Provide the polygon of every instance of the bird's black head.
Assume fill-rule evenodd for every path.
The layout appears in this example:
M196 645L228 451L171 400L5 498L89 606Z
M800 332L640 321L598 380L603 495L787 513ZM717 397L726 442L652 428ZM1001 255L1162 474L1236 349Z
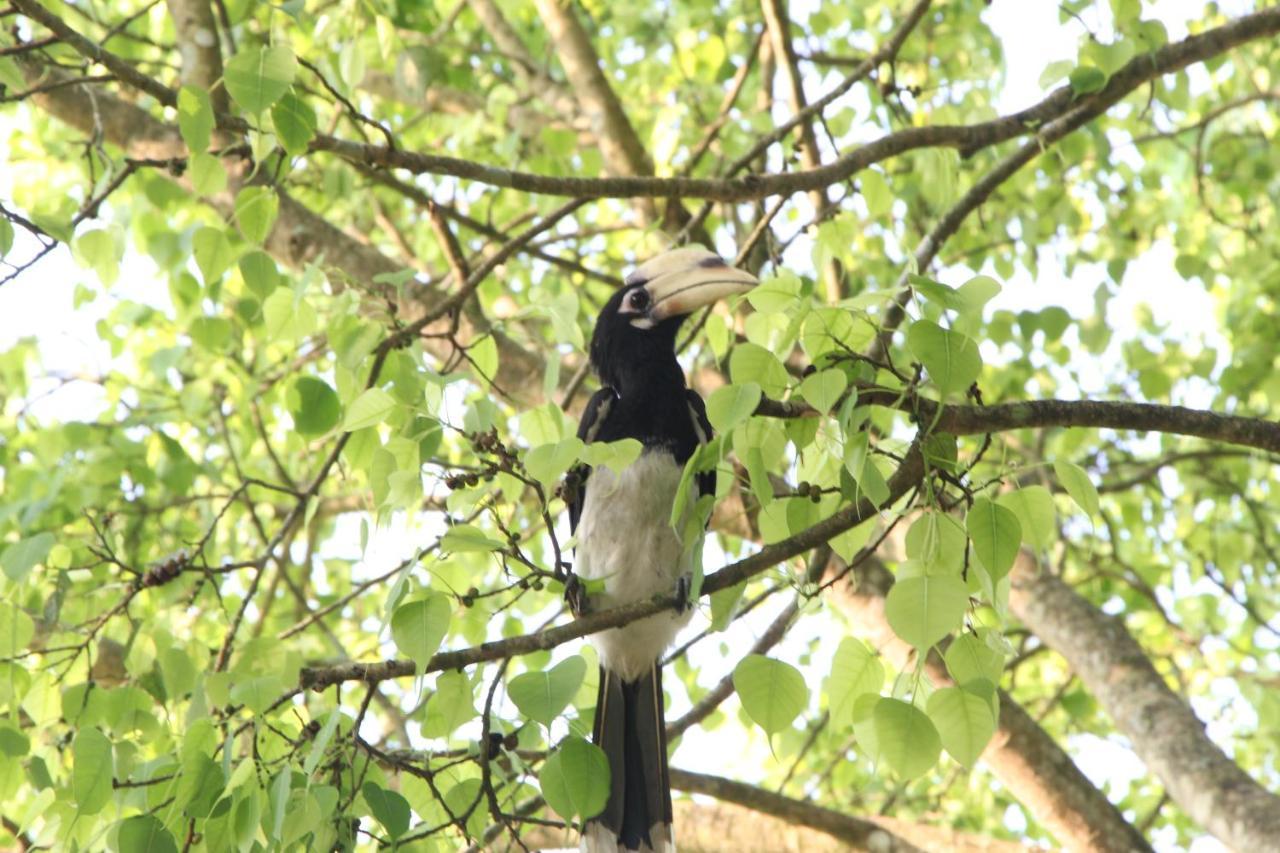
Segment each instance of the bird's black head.
M621 392L635 381L652 381L653 374L679 373L674 351L676 334L684 319L698 309L726 296L747 291L758 282L751 274L728 265L717 255L701 247L688 247L667 252L644 263L625 279L622 287L606 303L597 320L590 348L591 363L603 382Z

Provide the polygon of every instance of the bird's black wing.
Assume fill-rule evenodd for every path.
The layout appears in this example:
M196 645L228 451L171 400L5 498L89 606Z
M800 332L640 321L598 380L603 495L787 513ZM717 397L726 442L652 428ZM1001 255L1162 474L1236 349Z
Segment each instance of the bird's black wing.
M690 411L694 419L695 429L698 435L700 445L705 444L713 438L714 430L707 415L704 400L694 391L690 388L686 393ZM716 470L700 472L696 477L699 495L714 495L716 488Z
M585 443L590 443L595 439L616 397L614 390L608 387L603 387L590 398L581 417L576 436ZM582 463L571 470L570 474L574 475L575 486L570 494L566 496L570 516L571 532L575 532L584 505L586 484L591 472L591 467Z

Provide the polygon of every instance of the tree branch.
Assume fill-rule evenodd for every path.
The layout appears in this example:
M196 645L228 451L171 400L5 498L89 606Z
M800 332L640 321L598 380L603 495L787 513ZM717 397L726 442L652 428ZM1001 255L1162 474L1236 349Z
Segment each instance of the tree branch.
M347 681L371 682L463 667L473 664L551 649L571 640L629 623L673 607L678 603L674 594L587 614L567 624L455 651L438 653L418 669L412 661L404 660L308 667L301 669L299 690L286 695L277 704L305 689L321 690L329 686ZM702 589L702 595L709 595L747 580L786 560L799 555L891 507L921 480L924 471L922 454L914 444L898 469L888 480L888 498L879 507L864 499L793 536L773 544L706 577Z
M931 425L932 431L960 435L974 435L1023 429L1054 427L1082 427L1178 434L1234 444L1274 453L1280 452L1280 422L1251 417L1222 414L1173 405L1086 400L1041 400L983 406L939 403L920 396L878 387L858 388L858 402L912 412L919 423ZM817 416L817 412L803 403L766 399L757 406L756 414L783 418Z
M706 795L776 817L791 823L819 830L840 840L855 850L879 853L923 853L922 849L877 823L794 799L760 788L718 776L671 768L670 774L673 787L689 793Z
M312 150L332 152L360 164L403 169L418 174L449 175L495 186L533 193L592 198L696 197L722 201L741 201L811 190L843 181L869 165L908 151L931 146L957 147L965 157L981 149L1024 134L1041 123L1074 109L1063 121L1076 117L1082 122L1102 112L1147 81L1211 57L1244 43L1280 32L1280 6L1259 11L1136 58L1114 73L1101 91L1076 101L1069 87L1062 87L1036 106L1015 114L975 125L907 128L855 149L825 167L781 174L751 175L738 179L665 178L630 176L599 178L558 177L509 170L451 157L406 151L319 135L312 141ZM174 91L136 70L132 65L76 32L35 0L14 0L15 7L53 31L82 55L101 63L128 84L150 94L167 107L177 103ZM220 114L219 126L239 133L249 129L244 119ZM1065 127L1063 134L1079 125Z
M1011 577L1010 608L1045 644L1062 655L1131 743L1136 753L1162 782L1171 799L1191 817L1230 848L1242 851L1271 849L1280 835L1280 797L1262 787L1215 745L1188 704L1171 690L1119 618L1108 617L1058 578L1039 569L1030 553L1020 552Z

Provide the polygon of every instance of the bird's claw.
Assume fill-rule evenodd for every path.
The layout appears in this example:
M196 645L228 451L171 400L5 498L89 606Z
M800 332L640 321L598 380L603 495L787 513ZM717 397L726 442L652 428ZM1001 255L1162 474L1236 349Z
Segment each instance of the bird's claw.
M692 577L686 574L679 577L676 582L675 587L675 596L676 600L675 609L678 614L684 614L692 610L693 604L691 595L692 591Z
M585 586L576 574L569 572L564 582L565 590L564 595L566 603L576 619L586 614L589 610L588 594Z

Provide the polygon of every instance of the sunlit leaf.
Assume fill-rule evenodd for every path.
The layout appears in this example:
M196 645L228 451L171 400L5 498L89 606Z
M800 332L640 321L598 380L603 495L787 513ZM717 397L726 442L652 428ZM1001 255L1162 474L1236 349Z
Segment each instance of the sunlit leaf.
M790 664L758 654L745 656L733 670L733 683L748 716L767 733L771 735L788 728L808 703L808 687L802 674Z
M929 698L927 705L928 717L934 723L944 748L963 766L972 767L994 734L996 723L988 702L958 687L947 687L934 692Z
M1012 569L1022 537L1021 525L1016 514L1007 508L982 497L977 497L966 517L965 524L973 543L974 553L993 581L998 581Z
M431 594L424 598L401 605L395 609L391 621L392 637L399 651L420 667L426 664L436 652L448 631L452 615L452 606L448 598L439 594Z
M111 798L114 761L111 741L97 728L85 727L78 731L72 745L73 772L72 777L72 791L78 812L83 815L93 815L102 809Z
M547 758L539 774L539 783L543 796L554 810L564 817L586 819L599 814L604 808L608 800L610 787L610 769L608 759L601 749L577 736L570 736Z
M887 697L878 699L873 711L873 720L878 755L891 770L903 779L915 779L935 766L941 751L941 743L937 729L926 714L907 702Z
M269 47L244 49L229 59L224 66L224 82L231 97L250 114L262 113L283 96L292 83L296 74L297 62L292 50L286 45L278 44Z
M900 638L918 648L925 649L959 628L968 606L968 596L965 584L960 578L948 575L908 577L897 581L890 590L885 602L885 613L891 627Z
M545 726L550 726L552 722L568 704L576 693L586 673L586 662L580 655L572 655L548 670L523 673L511 679L507 689L512 700L522 713Z

